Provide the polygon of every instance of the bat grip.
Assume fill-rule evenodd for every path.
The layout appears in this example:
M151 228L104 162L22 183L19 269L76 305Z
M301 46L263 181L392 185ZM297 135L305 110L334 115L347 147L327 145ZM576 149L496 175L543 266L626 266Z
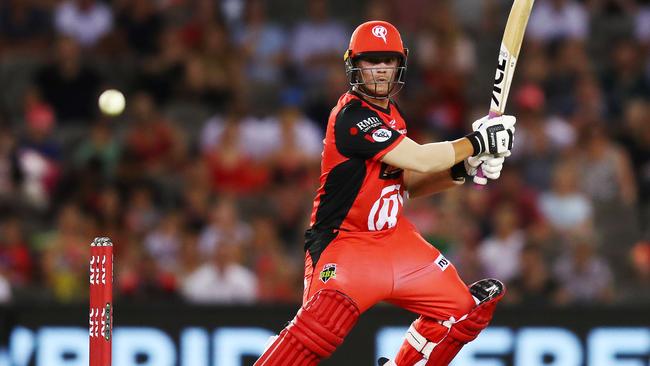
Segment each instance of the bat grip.
M473 181L475 185L476 188L483 188L487 183L487 179L484 175L479 165L476 175L473 177ZM488 119L491 119L502 115L500 112L496 111L490 110L488 115Z

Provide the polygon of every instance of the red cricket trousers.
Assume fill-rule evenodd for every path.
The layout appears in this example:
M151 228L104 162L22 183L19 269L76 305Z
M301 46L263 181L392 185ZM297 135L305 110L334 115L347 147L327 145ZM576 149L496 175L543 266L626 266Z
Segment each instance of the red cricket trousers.
M418 314L440 320L447 320L452 317L458 318L468 313L476 305L467 287L459 277L455 268L437 249L423 239L412 224L402 216L395 227L388 230L372 232L350 232L340 231L321 254L316 265L312 267L312 259L308 251L306 256L305 269L305 288L303 298L303 304L315 293L322 289L332 289L340 291L354 300L362 313L380 301L386 301Z

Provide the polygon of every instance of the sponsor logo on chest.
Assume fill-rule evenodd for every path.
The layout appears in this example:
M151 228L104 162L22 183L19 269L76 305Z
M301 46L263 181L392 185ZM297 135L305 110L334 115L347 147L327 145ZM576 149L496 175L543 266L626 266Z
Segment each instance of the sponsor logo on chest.
M366 119L357 123L356 125L361 131L366 132L370 131L372 129L382 125L383 123L381 119L377 117L370 117Z

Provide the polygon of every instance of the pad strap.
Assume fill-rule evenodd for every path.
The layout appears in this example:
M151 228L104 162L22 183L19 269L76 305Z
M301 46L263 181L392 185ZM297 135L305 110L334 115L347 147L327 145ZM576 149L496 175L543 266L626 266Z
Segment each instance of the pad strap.
M429 359L430 356L433 350L439 343L434 342L429 340L418 332L414 325L415 324L411 324L405 336L405 340L417 351L421 353L425 359ZM449 321L438 321L438 324L442 325L448 329L447 334L448 334L451 327L455 322L452 317ZM446 334L442 339L446 338Z
M429 356L426 366L447 366L465 344L474 340L480 333L484 329L488 326L492 318L497 304L505 294L505 287L500 281L492 279L487 279L476 282L470 287L470 291L474 297L478 304L471 312L461 318L453 324L447 336L436 345L435 349Z

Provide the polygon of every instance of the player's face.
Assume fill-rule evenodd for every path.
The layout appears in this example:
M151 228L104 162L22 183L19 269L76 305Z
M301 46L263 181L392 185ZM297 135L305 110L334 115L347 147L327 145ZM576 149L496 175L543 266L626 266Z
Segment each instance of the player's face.
M365 87L370 94L378 96L386 96L390 91L392 83L395 77L396 69L398 65L398 57L366 57L358 61L358 67L361 68L361 73Z

